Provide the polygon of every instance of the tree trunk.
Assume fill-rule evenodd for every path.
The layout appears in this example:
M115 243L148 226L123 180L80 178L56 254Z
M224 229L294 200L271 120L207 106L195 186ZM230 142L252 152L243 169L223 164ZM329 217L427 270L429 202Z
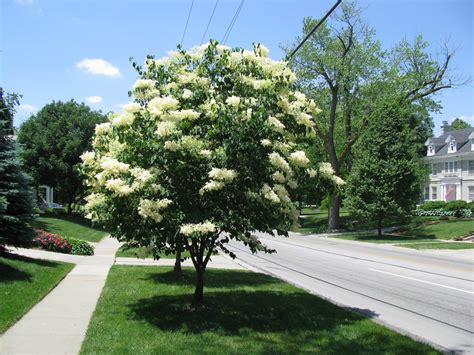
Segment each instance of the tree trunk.
M382 235L382 216L380 213L378 216L378 236L381 237Z
M176 257L174 267L174 272L179 274L182 273L181 260L181 245L178 245L176 251Z
M199 306L203 304L204 298L203 300L204 284L204 267L200 264L196 269L196 284L194 296L194 302L193 302L195 306Z
M339 195L335 194L331 194L330 199L329 214L329 218L328 225L331 230L339 229L340 217L341 198Z
M68 198L67 211L67 215L71 215L72 213L72 205L74 200L74 196L70 194L69 193Z

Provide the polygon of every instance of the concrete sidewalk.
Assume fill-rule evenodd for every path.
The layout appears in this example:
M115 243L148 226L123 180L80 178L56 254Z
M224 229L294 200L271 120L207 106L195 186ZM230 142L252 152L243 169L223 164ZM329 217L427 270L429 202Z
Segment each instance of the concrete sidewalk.
M33 250L29 252L41 254L28 256L46 258L50 257L54 260L60 260L78 263L76 267L66 276L64 280L15 324L0 337L0 354L78 354L89 323L109 271L115 260L115 253L120 245L118 240L107 238L96 245L94 256L80 257L61 255L56 254L52 256ZM21 250L19 254L25 255Z

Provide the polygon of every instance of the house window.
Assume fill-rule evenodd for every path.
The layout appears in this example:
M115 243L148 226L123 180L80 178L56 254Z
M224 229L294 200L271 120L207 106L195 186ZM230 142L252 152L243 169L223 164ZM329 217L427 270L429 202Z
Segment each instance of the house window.
M432 189L431 196L431 200L437 200L437 188L438 187L434 186L430 189Z
M454 141L450 141L449 146L449 152L455 152L456 150L456 142Z
M469 186L468 189L468 200L470 201L474 201L474 186Z
M433 145L429 145L428 148L428 155L434 155L434 149Z
M425 187L424 192L424 199L425 201L429 200L429 187Z
M456 160L455 162L451 161L452 162L445 162L444 165L444 169L445 173L452 173L457 172L458 167L458 163Z
M468 163L468 174L470 175L474 175L474 160L469 160Z

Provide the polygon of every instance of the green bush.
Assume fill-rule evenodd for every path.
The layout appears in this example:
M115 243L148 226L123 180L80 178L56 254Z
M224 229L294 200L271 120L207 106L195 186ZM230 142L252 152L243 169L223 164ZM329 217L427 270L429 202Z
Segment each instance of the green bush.
M470 209L474 214L474 201L472 201L467 204L467 208Z
M71 247L71 254L78 255L94 255L94 247L86 241L80 240L73 238L68 237L64 239L66 239Z
M468 208L467 203L466 201L461 200L458 200L454 201L447 202L444 208L445 210L450 211L456 211Z
M425 210L430 210L445 209L446 203L447 202L441 201L427 201L419 206L418 209Z

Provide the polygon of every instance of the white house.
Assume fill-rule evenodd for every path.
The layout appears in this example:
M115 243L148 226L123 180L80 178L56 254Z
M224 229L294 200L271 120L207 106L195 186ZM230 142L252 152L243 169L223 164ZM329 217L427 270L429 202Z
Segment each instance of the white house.
M423 187L423 200L435 200L448 201L457 200L474 201L474 128L469 128L451 131L449 130L449 126L445 120L441 127L443 132L441 136L433 138L429 138L425 143L427 147L427 156L423 159L431 165L431 173L429 176L429 180Z

